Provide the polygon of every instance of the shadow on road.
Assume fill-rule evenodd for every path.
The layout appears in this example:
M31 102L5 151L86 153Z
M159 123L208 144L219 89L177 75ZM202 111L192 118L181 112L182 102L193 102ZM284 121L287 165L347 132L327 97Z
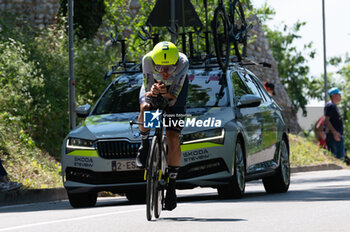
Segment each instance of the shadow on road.
M195 195L182 197L177 200L180 202L189 202L201 204L201 201L206 201L206 203L231 202L280 202L303 201L307 202L318 201L350 201L350 186L334 185L330 187L321 187L312 189L304 190L290 190L286 193L272 194L268 194L265 192L249 192L245 193L244 198L240 199L222 199L217 195L212 194L204 196L197 196Z
M168 218L170 217L166 218L160 218L156 221L172 221L187 222L185 221L194 222L231 222L248 221L245 219L239 219L221 218L203 218L185 217Z
M350 177L346 175L347 176L327 177L310 179L300 178L292 179L291 188L287 193L273 194L267 194L261 187L258 191L256 188L262 186L261 181L255 181L247 183L247 190L243 199L221 199L215 191L205 193L183 194L179 194L178 201L180 203L190 202L193 204L202 204L204 200L207 203L214 203L237 202L241 203L250 202L285 202L298 201L302 202L343 201L350 201L350 185L342 181L346 180ZM34 212L37 211L64 210L70 209L73 210L78 210L71 207L68 201L59 201L57 202L50 202L24 205L0 207L0 213ZM110 207L134 205L125 198L118 197L114 198L99 198L96 207ZM241 220L239 219L219 219L173 218L166 218L162 220L182 220L186 221L195 220L201 221L206 220L212 221L213 220ZM254 190L249 190L252 186ZM303 187L304 184L309 187ZM315 185L309 186L310 183Z

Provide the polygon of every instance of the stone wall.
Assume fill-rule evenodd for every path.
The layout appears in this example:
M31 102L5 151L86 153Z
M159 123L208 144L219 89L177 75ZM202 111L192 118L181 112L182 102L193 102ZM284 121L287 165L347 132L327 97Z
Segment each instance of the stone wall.
M57 14L59 7L59 0L0 0L0 12L14 13L17 17L23 19L31 24L35 27L42 28L51 24L55 23L55 18Z
M296 134L301 133L301 128L298 123L297 117L297 113L294 109L285 89L281 83L277 68L277 63L274 58L270 49L262 27L257 17L252 17L250 22L254 25L252 29L249 33L254 42L249 44L247 50L247 56L256 61L257 62L265 62L271 64L271 68L264 67L256 65L246 67L250 70L260 78L262 82L266 82L265 81L273 83L275 87L275 91L276 95L273 97L278 104L283 110L286 121L291 133Z

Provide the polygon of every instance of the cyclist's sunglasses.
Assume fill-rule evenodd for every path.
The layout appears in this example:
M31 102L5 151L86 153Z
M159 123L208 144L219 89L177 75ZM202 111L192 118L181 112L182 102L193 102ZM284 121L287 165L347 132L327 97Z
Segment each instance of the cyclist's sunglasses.
M172 74L176 69L176 65L156 65L154 66L156 71L159 72L164 72L170 74Z

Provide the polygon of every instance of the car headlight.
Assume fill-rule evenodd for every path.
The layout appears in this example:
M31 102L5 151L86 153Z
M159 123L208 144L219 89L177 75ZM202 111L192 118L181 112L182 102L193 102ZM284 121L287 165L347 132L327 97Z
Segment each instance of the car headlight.
M225 132L224 128L217 128L219 129L214 129L210 130L202 131L194 133L183 135L182 140L182 144L188 144L204 142L210 142L222 144L224 143Z
M73 152L71 151L78 150L95 150L95 148L93 145L93 141L89 140L82 139L78 138L68 138L67 140L66 149L66 153Z

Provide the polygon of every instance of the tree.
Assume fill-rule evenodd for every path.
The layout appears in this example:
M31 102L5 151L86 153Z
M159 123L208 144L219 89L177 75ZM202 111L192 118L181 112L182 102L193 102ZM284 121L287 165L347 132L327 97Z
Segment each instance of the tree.
M298 33L300 32L300 28L306 24L305 22L301 22L297 21L290 29L286 24L281 31L277 29L272 30L265 26L266 35L273 55L277 63L281 82L284 86L291 101L295 109L295 110L302 109L304 115L307 115L306 106L309 97L318 97L310 93L309 89L312 85L310 80L309 67L307 63L307 58L314 58L315 52L312 47L312 42L304 45L303 50L299 50L294 44L295 40L302 38Z
M105 13L105 5L104 0L88 0L90 1L82 0L74 0L74 24L76 32L79 38L90 39L94 37L100 26L102 22L102 19ZM67 12L68 10L68 0L60 0L59 14L64 17L68 16Z

